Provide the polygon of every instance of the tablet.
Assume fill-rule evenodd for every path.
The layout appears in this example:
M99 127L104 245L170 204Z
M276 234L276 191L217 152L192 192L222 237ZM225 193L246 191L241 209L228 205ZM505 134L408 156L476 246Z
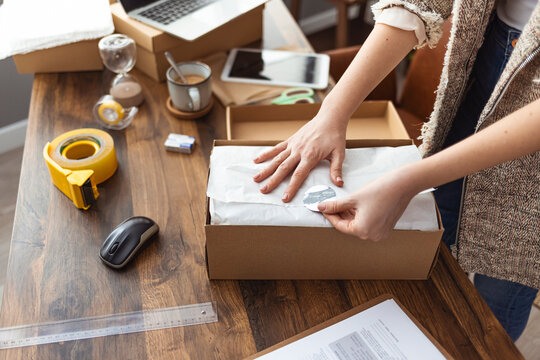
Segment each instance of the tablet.
M329 74L329 65L330 61L328 56L323 54L300 53L285 51L236 48L231 50L221 76L222 81L227 81L270 85L298 87L308 87L316 89L323 89L327 87Z

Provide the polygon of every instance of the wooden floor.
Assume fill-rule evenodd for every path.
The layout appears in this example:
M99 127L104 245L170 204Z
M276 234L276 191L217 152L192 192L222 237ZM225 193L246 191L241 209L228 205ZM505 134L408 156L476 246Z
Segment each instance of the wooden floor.
M0 306L2 301L1 296L6 277L6 272L9 250L17 193L23 149L19 148L4 154L0 154L0 265ZM538 353L540 353L540 309L533 307L526 330L516 344L525 357L531 360L539 358ZM325 51L334 47L334 29L329 29L310 36L309 39L317 51ZM352 20L350 28L350 45L359 44L363 42L370 30L370 27L364 24L359 20Z

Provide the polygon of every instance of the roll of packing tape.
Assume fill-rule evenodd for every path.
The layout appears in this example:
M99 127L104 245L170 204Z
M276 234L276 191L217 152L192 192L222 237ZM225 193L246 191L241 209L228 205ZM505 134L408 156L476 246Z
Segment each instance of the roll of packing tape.
M72 170L93 170L96 184L102 183L114 174L118 165L112 137L106 132L101 130L88 128L70 131L60 135L51 142L49 148L49 155L53 161L57 163L61 168Z
M98 110L99 117L105 122L112 125L118 124L123 118L125 113L124 109L119 102L112 100L108 100L110 101L105 101L99 105Z
M94 106L93 113L95 118L103 127L114 130L121 130L129 126L138 111L138 108L134 106L125 108L125 107L111 95L103 95Z

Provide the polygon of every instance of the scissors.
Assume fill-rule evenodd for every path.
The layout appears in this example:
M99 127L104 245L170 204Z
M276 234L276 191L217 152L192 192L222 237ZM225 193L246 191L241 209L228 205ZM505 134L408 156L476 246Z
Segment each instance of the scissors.
M313 97L314 93L313 89L305 87L295 87L293 88L287 89L281 93L281 95L273 100L272 100L271 104L280 105L288 104L305 103L314 103Z

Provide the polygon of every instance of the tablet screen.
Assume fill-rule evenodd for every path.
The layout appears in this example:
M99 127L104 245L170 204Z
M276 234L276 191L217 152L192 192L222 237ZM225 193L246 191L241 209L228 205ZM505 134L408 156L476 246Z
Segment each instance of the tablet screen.
M316 75L317 57L303 54L296 54L288 52L273 51L253 52L239 50L237 53L229 73L229 77L264 80L278 82L303 83L313 83L317 82Z

